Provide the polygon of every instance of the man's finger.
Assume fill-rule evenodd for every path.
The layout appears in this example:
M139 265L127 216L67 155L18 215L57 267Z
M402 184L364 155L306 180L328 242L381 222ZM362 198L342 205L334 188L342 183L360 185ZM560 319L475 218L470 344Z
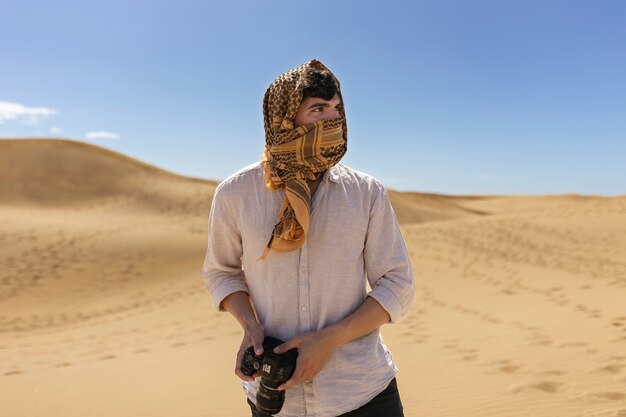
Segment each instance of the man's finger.
M239 378L245 381L251 382L254 381L254 378L250 376L244 375L240 368L236 368L235 373Z
M239 378L245 381L249 381L250 382L255 380L251 377L244 374L243 373L241 369L242 362L244 351L240 349L237 354L235 373Z
M278 387L277 390L281 391L289 389L295 385L299 384L301 382L300 380L301 376L297 376L295 375L283 384Z
M286 352L291 349L300 345L300 340L299 338L295 338L278 346L273 349L274 353L279 354Z
M301 382L303 374L302 367L299 359L296 362L296 367L293 374L289 380L277 387L277 390L285 390L290 388L295 385L296 385Z

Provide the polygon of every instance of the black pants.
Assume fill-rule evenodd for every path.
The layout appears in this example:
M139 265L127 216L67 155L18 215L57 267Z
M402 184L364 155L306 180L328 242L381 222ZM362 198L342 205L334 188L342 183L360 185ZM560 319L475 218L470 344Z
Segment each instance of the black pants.
M337 417L404 417L403 410L395 377L386 388L369 402L357 409L341 415ZM252 411L252 417L269 417L270 415L259 412L253 403L248 399L248 403Z

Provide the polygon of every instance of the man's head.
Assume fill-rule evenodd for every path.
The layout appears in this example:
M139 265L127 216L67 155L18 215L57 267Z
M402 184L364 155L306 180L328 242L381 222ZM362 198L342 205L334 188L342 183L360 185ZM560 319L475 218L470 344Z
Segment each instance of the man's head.
M339 82L329 69L317 60L312 60L281 75L270 85L265 94L263 102L264 120L267 146L279 144L296 128L316 121L342 118L343 137L347 142L347 128Z
M311 192L307 182L319 179L327 170L335 166L345 154L347 149L347 130L339 83L333 74L320 61L312 60L280 76L270 85L265 94L263 102L264 120L266 136L266 147L261 159L263 166L266 187L273 190L285 189L285 197L270 239L261 259L265 259L271 249L278 253L296 250L304 244L310 226Z

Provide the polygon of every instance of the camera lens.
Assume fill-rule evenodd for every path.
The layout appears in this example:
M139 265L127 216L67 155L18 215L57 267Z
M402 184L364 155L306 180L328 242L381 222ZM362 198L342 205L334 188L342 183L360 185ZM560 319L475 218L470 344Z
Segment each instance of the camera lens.
M269 414L276 414L280 412L284 403L285 395L285 391L279 391L274 388L268 387L261 382L259 389L256 396L257 402L256 407L262 412Z

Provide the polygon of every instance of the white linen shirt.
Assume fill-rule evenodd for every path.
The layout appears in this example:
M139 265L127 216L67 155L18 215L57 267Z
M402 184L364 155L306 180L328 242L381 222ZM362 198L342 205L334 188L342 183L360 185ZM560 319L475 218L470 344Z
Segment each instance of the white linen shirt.
M285 195L284 190L270 190L265 187L262 164L256 163L245 168L220 183L215 192L210 216L208 249L203 269L203 275L216 307L221 310L221 301L233 292L243 291L249 294L254 309L266 335L286 341L303 333L320 330L345 318L358 309L367 296L376 299L394 322L408 311L414 299L415 287L408 254L395 215L383 186L372 177L339 164L326 171L313 198L309 233L302 249L284 253L270 251L266 260L259 260L269 240ZM286 391L286 399L279 417L330 417L339 415L364 405L384 389L394 377L397 370L378 330L339 347L313 381L300 384ZM255 404L259 380L242 383L246 394Z

